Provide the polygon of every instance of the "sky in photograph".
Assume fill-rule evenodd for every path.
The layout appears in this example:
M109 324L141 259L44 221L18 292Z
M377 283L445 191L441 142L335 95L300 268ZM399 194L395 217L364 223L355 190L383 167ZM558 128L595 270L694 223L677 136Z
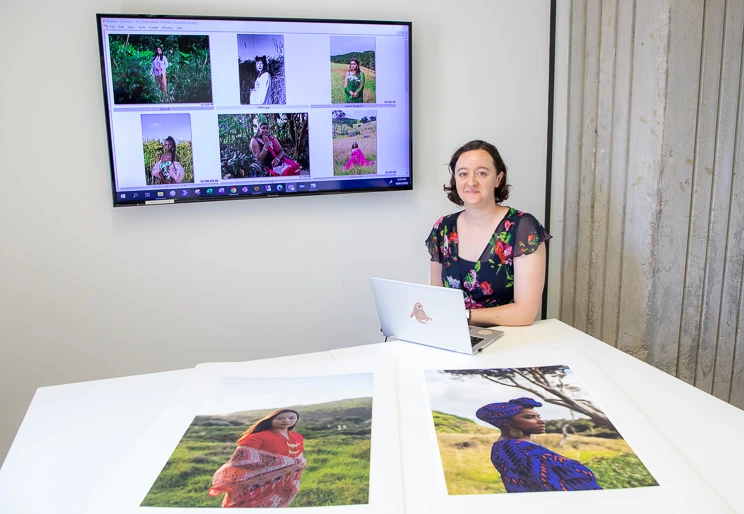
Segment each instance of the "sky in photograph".
M437 371L426 371L425 376L432 410L438 411L471 419L484 426L492 426L476 418L475 413L479 408L489 403L504 402L521 397L530 397L544 405L536 409L544 420L557 419L571 419L571 411L566 408L549 404L533 394L524 390L497 384L478 376L467 376L457 377ZM581 398L592 399L577 377L571 373L567 377L564 383L582 388L576 395ZM576 418L581 418L586 416L575 413Z
M152 140L157 140L162 141L169 136L173 137L176 142L183 141L191 141L191 135L190 114L186 113L180 113L178 114L142 114L141 117L143 141Z
M265 35L243 34L238 34L237 38L238 44L238 53L240 61L255 60L256 56L261 56L265 55L269 57L281 55L277 50L277 45L283 52L283 43L284 37L281 35Z
M294 405L309 405L345 399L373 397L373 373L368 373L307 377L225 377L220 379L215 394L199 410L198 415L223 415L241 411L259 409L276 409Z
M342 55L353 52L375 51L375 37L358 37L336 36L331 36L331 56L338 55Z

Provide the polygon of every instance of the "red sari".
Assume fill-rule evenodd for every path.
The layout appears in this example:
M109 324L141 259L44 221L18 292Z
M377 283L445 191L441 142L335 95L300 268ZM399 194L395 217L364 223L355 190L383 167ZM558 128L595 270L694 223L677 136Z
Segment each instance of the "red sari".
M374 164L374 161L368 161L365 157L361 149L357 148L351 149L351 155L344 169L347 171L353 167L364 166L369 166Z
M289 158L284 154L279 160L280 162L277 166L273 167L264 166L271 176L294 176L298 175L301 168L300 164ZM274 148L279 148L279 142L272 136L268 136L271 138L272 144L268 145L268 149L273 158L277 159L277 153Z
M299 489L301 475L307 464L303 457L304 447L304 440L300 434L290 431L288 439L270 430L243 436L238 442L238 447L229 461L217 470L213 477L213 484L209 491L210 497L226 493L221 507L255 508L260 507L289 507Z

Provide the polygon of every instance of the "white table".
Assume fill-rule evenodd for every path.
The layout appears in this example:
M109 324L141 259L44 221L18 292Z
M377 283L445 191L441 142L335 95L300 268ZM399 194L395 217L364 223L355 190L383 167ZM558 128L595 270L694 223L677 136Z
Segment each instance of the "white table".
M117 467L188 376L191 369L41 388L36 393L0 472L0 513L46 512L84 512L95 493L114 476ZM744 462L744 446L737 444L736 436L744 425L744 412L556 320L546 320L529 327L501 327L507 335L483 352L490 356L503 352L522 352L529 354L564 348L568 344L574 349L584 351L615 383L648 419L723 498L734 512L744 512L744 497L738 463ZM258 361L257 365L276 363L391 356L398 358L422 359L434 355L442 356L440 350L397 342L392 342ZM718 443L726 444L725 451L711 444L714 439L701 437L702 420L713 420ZM452 355L452 364L477 364L479 356Z

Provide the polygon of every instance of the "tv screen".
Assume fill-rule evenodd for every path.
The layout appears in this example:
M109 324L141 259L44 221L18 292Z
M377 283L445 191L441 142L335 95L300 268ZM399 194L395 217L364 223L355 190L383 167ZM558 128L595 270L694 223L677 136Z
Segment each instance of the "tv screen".
M141 205L335 193L403 190L412 188L411 93L411 23L403 22L192 17L108 14L97 15L114 206Z

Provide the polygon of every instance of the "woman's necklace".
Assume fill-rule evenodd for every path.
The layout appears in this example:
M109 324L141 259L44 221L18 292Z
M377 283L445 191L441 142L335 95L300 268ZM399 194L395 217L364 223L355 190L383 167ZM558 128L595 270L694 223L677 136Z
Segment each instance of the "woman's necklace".
M291 439L289 430L286 435L272 428L272 431L284 439L286 443L288 448L287 452L289 457L295 457L301 453L299 449L300 443L295 443L291 442L292 438Z

